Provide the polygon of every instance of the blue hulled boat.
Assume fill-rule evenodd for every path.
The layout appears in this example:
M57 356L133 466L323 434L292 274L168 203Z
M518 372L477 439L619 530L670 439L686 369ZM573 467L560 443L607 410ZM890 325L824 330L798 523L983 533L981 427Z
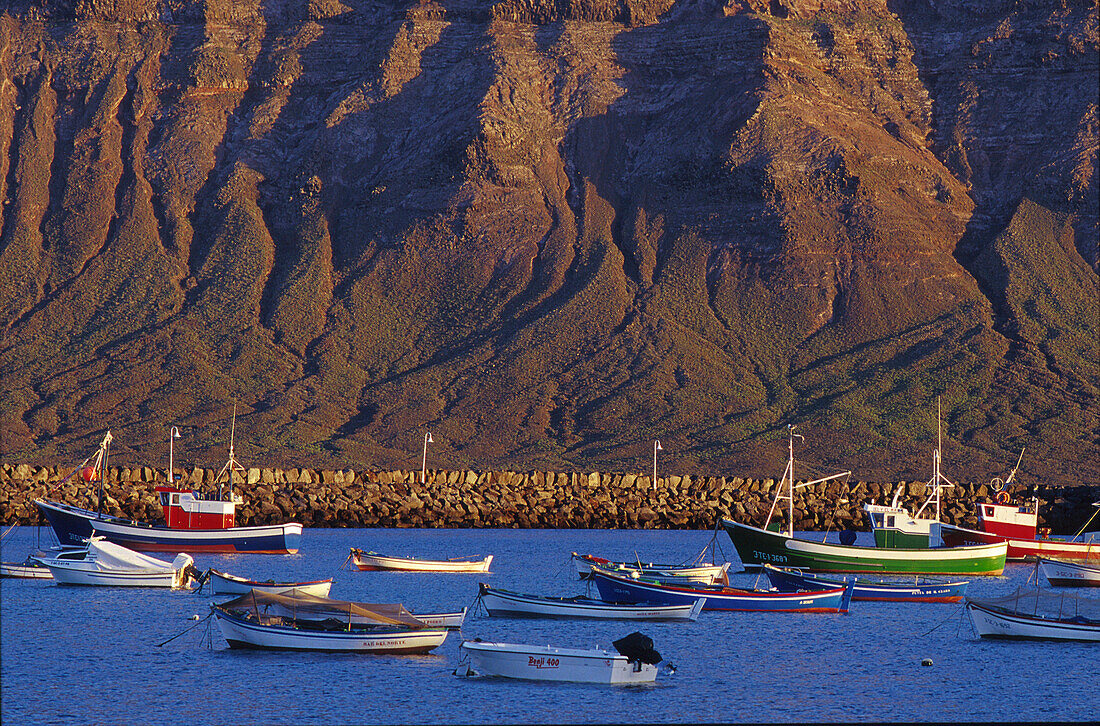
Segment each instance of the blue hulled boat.
M950 581L921 577L915 577L909 580L884 580L860 578L854 578L852 600L870 601L945 603L958 602L963 599L969 580ZM782 592L792 592L844 586L846 580L805 573L796 568L779 568L766 564L762 567L772 586Z
M852 585L791 593L772 590L762 591L716 585L671 585L640 578L624 577L593 567L592 578L596 585L601 599L608 602L666 604L688 604L700 598L705 598L703 610L758 612L847 612L852 592Z

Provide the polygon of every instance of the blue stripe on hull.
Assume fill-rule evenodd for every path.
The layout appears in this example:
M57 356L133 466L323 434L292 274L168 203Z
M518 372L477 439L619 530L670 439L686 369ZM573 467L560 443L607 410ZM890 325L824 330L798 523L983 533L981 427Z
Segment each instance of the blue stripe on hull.
M611 602L645 602L653 604L690 604L701 597L706 597L703 610L798 612L816 610L841 610L844 592L840 590L824 596L819 593L802 593L790 594L742 592L722 594L684 588L671 588L649 584L625 582L609 578L599 573L593 574L601 599Z

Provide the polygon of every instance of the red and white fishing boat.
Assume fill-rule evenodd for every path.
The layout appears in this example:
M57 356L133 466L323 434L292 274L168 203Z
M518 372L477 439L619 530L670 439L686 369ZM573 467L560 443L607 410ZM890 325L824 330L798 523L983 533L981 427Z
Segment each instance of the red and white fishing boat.
M244 500L233 491L234 475L244 474L244 468L234 459L232 432L228 461L219 474L218 482L224 474L227 481L219 483L217 493L204 496L198 492L172 485L155 487L166 519L163 525L136 521L51 500L35 500L35 504L51 526L62 546L79 546L93 533L119 545L138 551L291 554L298 552L303 525L295 523L239 527L235 525L235 507ZM103 484L108 453L112 438L109 430L95 455L84 462L58 485L77 474L87 483L99 482L99 502L103 501ZM169 464L169 483L175 481Z
M979 503L977 513L980 529L976 530L945 524L941 524L941 536L946 546L965 546L1008 542L1007 559L1018 561L1048 558L1086 560L1100 560L1100 539L1093 533L1080 540L1085 529L1096 516L1095 512L1072 539L1052 538L1048 528L1038 528L1038 499L1034 497L1029 501L1021 504L1013 503L1007 489L1019 467L1019 459L1016 466L1003 483L998 479L993 479L994 501ZM1093 504L1100 511L1100 501Z

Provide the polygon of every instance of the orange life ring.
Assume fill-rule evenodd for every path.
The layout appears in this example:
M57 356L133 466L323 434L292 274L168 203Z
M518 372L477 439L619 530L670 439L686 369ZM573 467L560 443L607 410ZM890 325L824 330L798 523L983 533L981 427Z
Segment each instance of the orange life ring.
M1010 496L1006 491L1002 490L1002 491L997 492L994 498L996 503L1001 504L1008 504L1010 500Z

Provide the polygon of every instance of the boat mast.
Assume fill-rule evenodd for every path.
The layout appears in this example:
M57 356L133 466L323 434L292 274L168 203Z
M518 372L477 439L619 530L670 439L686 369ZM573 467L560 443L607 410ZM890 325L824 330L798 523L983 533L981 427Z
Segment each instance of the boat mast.
M942 458L942 419L940 398L937 396L937 444L933 454L933 476L929 483L933 490L919 510L912 516L916 520L930 503L935 502L935 521L940 521L941 513L941 489L956 485L942 474L941 464Z
M842 477L850 476L852 472L848 471L805 482L795 487L793 468L794 464L793 447L793 442L795 435L804 441L805 439L801 434L793 433L794 426L789 424L789 453L788 462L765 523L766 530L780 499L788 499L788 517L787 536L793 539L793 495L795 489L799 489Z
M222 474L225 473L228 479L231 496L233 483L232 478L235 471L240 472L245 476L245 470L235 458L234 449L236 407L236 401L234 404L231 427L231 435L229 447L229 459L217 477L219 486L217 499L221 502L223 495L223 489Z
M97 518L102 518L104 498L104 482L106 474L107 462L109 446L113 438L108 430L102 442L94 464L93 465L93 470L98 476L99 481L97 503Z

